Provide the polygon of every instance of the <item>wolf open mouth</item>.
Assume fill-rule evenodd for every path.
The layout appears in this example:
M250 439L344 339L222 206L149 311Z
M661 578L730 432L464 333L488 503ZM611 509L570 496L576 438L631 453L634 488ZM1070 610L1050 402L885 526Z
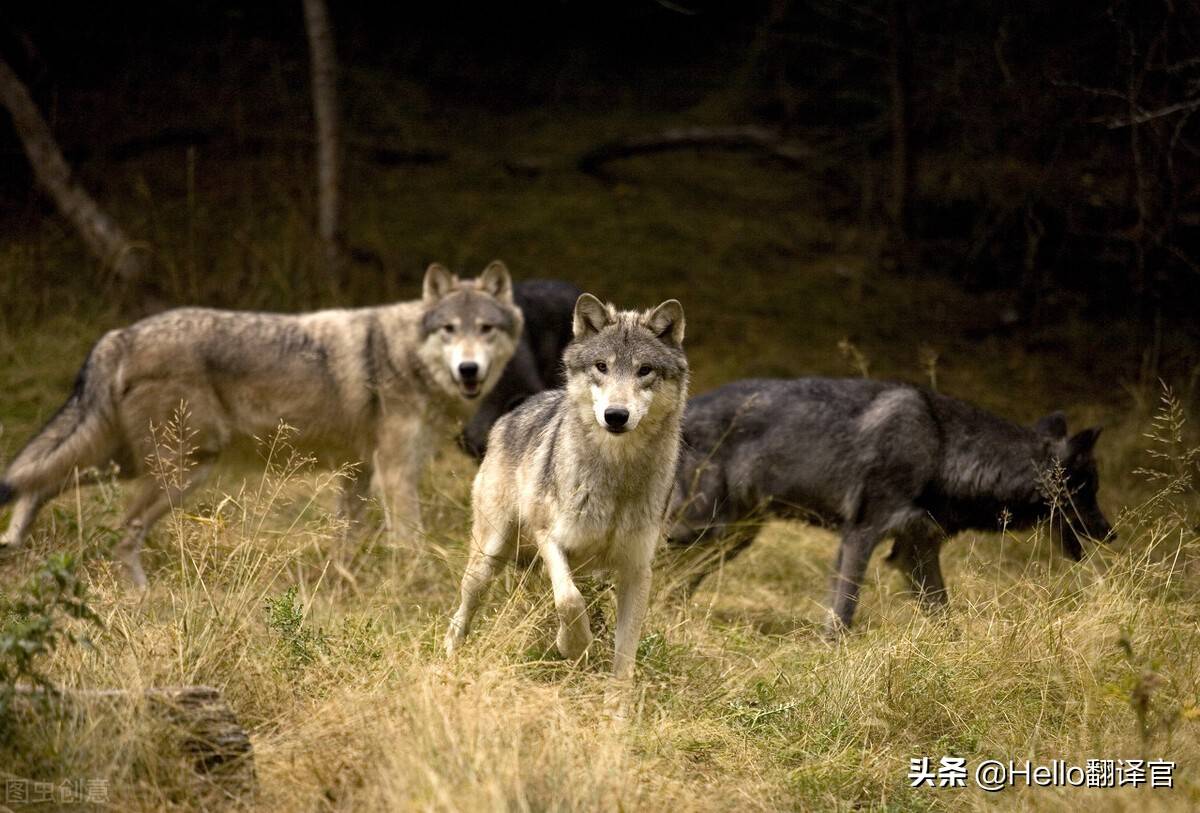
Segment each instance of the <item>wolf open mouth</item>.
M481 385L479 381L473 381L469 382L465 381L460 381L459 384L461 392L466 398L471 399L478 397L481 390Z

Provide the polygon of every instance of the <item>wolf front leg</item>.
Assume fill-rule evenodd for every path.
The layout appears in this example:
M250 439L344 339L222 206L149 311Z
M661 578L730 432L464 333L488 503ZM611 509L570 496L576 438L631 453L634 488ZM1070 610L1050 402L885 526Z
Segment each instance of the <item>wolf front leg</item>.
M833 639L841 636L851 625L858 604L861 585L870 557L879 539L879 533L870 528L855 527L846 530L839 548L833 584L831 604L831 616L826 627L826 637Z
M339 484L338 507L338 515L346 524L346 537L351 540L362 531L369 495L369 490L373 472L370 466L364 465L346 474Z
M586 652L592 641L586 602L573 579L569 564L557 536L553 535L539 546L539 552L552 583L555 604L559 619L559 628L556 639L556 645L561 655L568 660L576 660Z
M427 433L420 422L409 418L398 418L385 421L381 427L373 462L374 468L379 474L386 529L393 540L403 530L412 530L418 535L422 534L421 508L418 490L420 479L431 452Z
M649 561L632 564L620 574L617 595L617 616L613 668L614 678L623 681L633 680L636 654L648 605L651 585L651 569ZM658 539L656 534L651 545Z

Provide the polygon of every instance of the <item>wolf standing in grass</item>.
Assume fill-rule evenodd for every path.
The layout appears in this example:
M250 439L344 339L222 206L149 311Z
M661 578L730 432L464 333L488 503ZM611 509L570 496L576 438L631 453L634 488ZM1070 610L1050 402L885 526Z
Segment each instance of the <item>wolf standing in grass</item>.
M373 474L378 473L388 526L419 525L418 483L439 429L452 432L469 419L512 355L523 326L522 312L513 303L511 278L504 264L495 261L475 280L460 280L440 265L431 265L424 278L423 299L377 307L289 315L190 308L168 311L106 334L93 348L65 405L13 460L0 481L0 505L16 499L8 529L0 539L0 550L20 542L42 504L71 482L72 472L117 461L123 474L139 476L116 552L138 586L146 584L139 551L150 526L207 476L217 456L229 447L275 432L282 421L297 430L296 444L328 465L360 464L356 477L343 485L342 510L356 519ZM185 415L191 466L182 482L168 488L147 473L147 462L157 456L176 455L151 428L165 426L177 411Z
M912 589L926 609L940 609L948 600L938 556L944 539L966 529L1025 528L1045 518L1055 517L1063 550L1076 561L1083 556L1080 536L1104 539L1112 530L1097 502L1098 474L1092 451L1100 429L1086 429L1068 437L1064 415L1055 412L1030 428L1019 426L963 401L906 384L859 379L737 380L691 400L683 429L686 450L678 471L669 547L681 560L693 559L690 588L694 589L717 561L731 559L753 542L764 519L772 517L810 519L840 527L843 536L836 559L829 633L836 634L851 626L866 565L876 545L887 536L896 539L889 560L907 576Z
M646 312L619 311L586 293L576 302L573 324L574 339L564 353L567 387L538 394L501 419L490 432L486 456L474 483L472 546L461 589L461 602L445 639L451 655L466 636L474 613L489 582L505 560L541 558L551 580L559 624L557 647L566 659L580 658L592 642L586 603L573 577L601 570L616 574L617 618L613 671L618 679L630 678L650 591L651 563L661 537L679 449L681 422L686 399L688 368L683 348L684 316L680 302L671 299Z

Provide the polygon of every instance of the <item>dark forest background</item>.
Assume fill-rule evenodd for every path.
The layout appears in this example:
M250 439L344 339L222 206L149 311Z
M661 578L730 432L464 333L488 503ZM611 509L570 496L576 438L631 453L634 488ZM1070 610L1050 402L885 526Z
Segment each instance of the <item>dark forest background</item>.
M1079 317L1096 324L1129 323L1123 350L1145 380L1179 365L1170 334L1190 335L1200 287L1200 8L1194 3L801 1L734 2L622 2L378 4L342 2L331 5L345 133L347 233L353 260L340 279L313 279L301 244L269 276L250 259L234 281L218 243L251 244L289 216L312 220L312 119L304 22L299 2L11 4L0 15L0 51L29 87L84 184L153 248L157 270L145 283L160 304L196 300L231 305L308 306L326 301L373 301L405 291L437 248L389 241L363 219L373 207L413 208L403 177L380 189L379 179L436 166L448 195L499 183L472 175L484 162L513 184L536 184L577 172L594 195L622 194L621 161L591 168L583 158L598 145L679 125L762 127L801 159L784 161L757 149L704 190L708 208L740 206L718 188L759 184L763 170L778 183L791 183L829 227L805 252L857 253L867 281L935 277L951 281L995 317L983 330L1009 331ZM55 211L36 187L14 132L0 126L0 240L17 241L44 232ZM47 262L37 279L51 287L97 273ZM685 185L709 170L684 163L669 182ZM573 268L533 268L538 276L570 276ZM647 165L677 159L650 155Z

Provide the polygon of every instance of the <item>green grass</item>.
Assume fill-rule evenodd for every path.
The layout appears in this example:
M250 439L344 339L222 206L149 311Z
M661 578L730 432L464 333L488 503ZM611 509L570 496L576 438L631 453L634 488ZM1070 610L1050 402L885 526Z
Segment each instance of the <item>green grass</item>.
M943 624L921 617L882 563L871 568L856 630L837 646L818 638L836 537L798 524L772 523L752 550L714 577L686 608L656 602L640 648L638 679L629 722L614 722L605 697L612 635L602 635L591 661L575 668L554 658L549 590L543 576L509 571L492 595L462 658L446 661L439 646L464 562L472 462L447 446L426 483L428 535L390 545L377 536L347 544L334 517L329 473L280 464L266 474L232 468L155 530L147 547L148 594L132 593L105 556L119 515L120 483L65 495L44 511L26 548L0 565L7 596L53 552L76 555L103 628L88 630L93 647L62 646L44 660L47 677L67 687L219 686L252 734L260 791L245 804L266 809L820 809L1147 808L1194 809L1200 801L1200 556L1193 486L1154 502L1164 485L1134 471L1161 462L1149 457L1157 390L1139 382L1127 324L1093 325L1067 311L1057 323L1014 334L997 333L1002 295L967 295L942 280L885 275L873 266L878 236L827 215L836 195L812 178L740 156L677 155L624 161L610 186L570 170L570 155L606 135L652 128L648 116L532 116L435 118L392 111L413 144L441 143L453 156L447 165L376 167L352 152L347 183L350 239L380 256L384 269L357 265L343 281L326 280L314 266L306 155L298 151L232 160L200 149L189 196L185 150L165 150L126 164L84 166L85 175L105 174L106 197L131 232L152 242L169 300L289 310L414 296L424 264L437 259L472 274L498 256L520 277L562 277L626 306L676 296L685 304L695 392L741 376L854 373L844 340L865 357L872 375L928 381L926 360L935 352L938 387L1022 421L1065 407L1074 426L1103 421L1101 500L1123 536L1078 566L1060 559L1043 532L962 535L944 553L953 611ZM49 219L0 243L0 460L6 460L62 401L91 341L128 318L111 301L121 296L57 222ZM106 778L113 809L186 809L217 804L151 716L133 708L100 710L80 718L26 721L20 738L0 745L0 778ZM926 790L907 787L908 759L951 754L980 759L1164 758L1177 760L1176 790ZM511 177L499 158L545 156L550 169L536 178ZM1185 436L1168 459L1187 469ZM1190 380L1180 375L1181 402L1190 409Z

